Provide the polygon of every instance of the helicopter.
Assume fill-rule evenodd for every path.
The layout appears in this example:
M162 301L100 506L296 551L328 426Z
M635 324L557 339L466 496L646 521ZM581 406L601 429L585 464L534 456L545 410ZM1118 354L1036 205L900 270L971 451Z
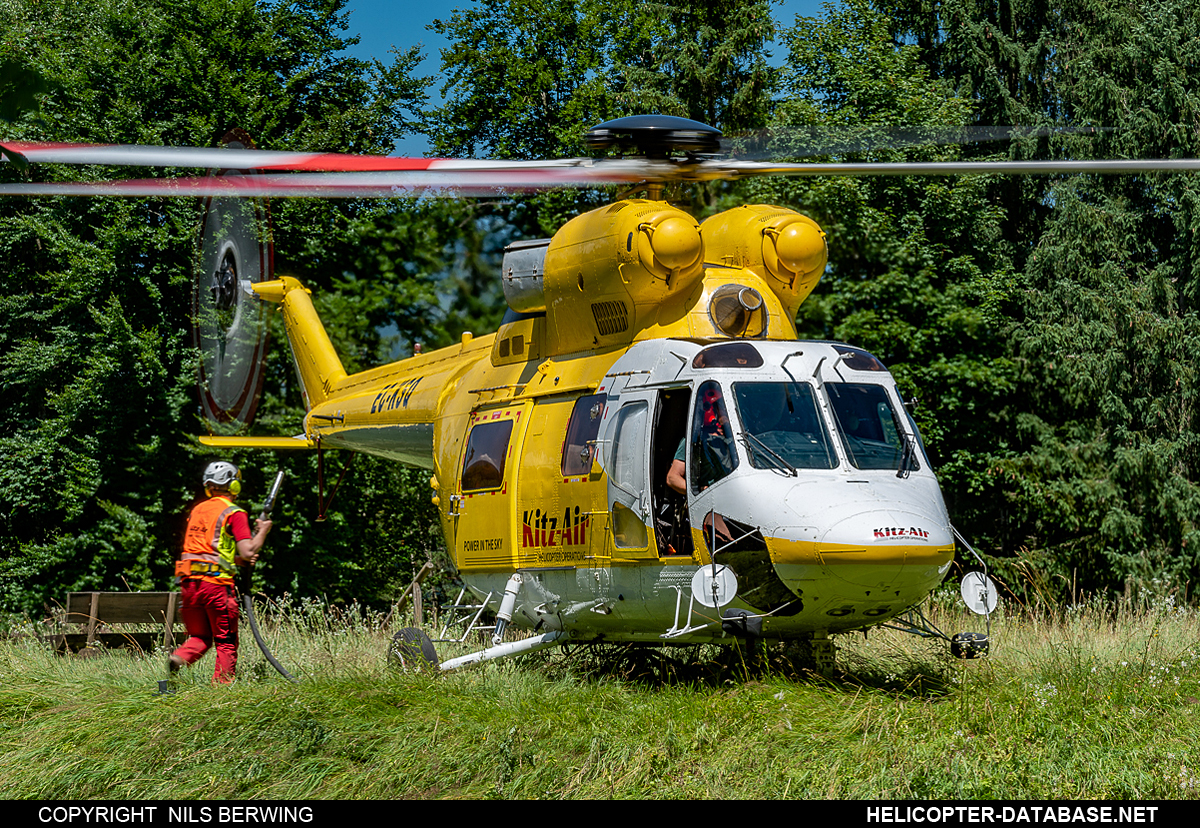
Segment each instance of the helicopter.
M984 561L953 527L918 428L891 374L877 357L850 344L798 339L795 313L826 271L827 235L814 221L786 206L740 205L700 221L662 198L667 182L738 179L758 175L871 175L1100 172L1200 169L1200 160L805 164L720 159L718 129L686 119L648 115L609 120L588 131L588 145L597 155L616 148L621 157L523 161L388 158L257 150L241 135L214 149L4 143L5 154L31 162L207 167L219 171L206 177L0 186L0 195L170 195L208 198L195 309L205 411L212 421L248 424L253 417L268 307L281 310L306 413L297 438L205 435L198 440L210 447L359 451L426 469L445 542L465 590L456 603L470 628L492 611L491 647L440 663L443 670L572 642L631 642L658 645L770 641L799 642L822 672L832 669L836 634L889 625L945 640L960 658L987 654L988 633L943 634L918 612L921 602L944 581L960 542L981 566L963 579L962 595L969 608L990 620L998 595ZM268 197L465 197L563 187L593 187L631 185L636 193L571 219L549 239L518 241L506 250L499 276L509 308L498 331L354 374L347 374L303 284L272 272L261 199ZM404 663L438 660L428 635L408 628L398 633L391 654ZM511 627L528 631L524 638L504 640Z

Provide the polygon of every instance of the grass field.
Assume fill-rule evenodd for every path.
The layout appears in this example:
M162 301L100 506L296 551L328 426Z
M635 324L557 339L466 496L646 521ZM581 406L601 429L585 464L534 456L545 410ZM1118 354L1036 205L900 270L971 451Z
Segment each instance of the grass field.
M237 685L210 687L212 655L182 679L175 695L153 696L165 659L106 652L91 658L54 656L28 637L0 644L0 797L157 799L470 798L1190 798L1200 795L1200 615L1165 598L1139 605L1090 603L1061 612L1000 612L993 622L993 653L983 661L953 662L943 645L888 631L839 638L839 674L830 680L792 671L776 658L749 674L732 658L721 668L709 652L673 651L665 663L652 653L600 659L587 649L553 650L440 676L395 673L383 661L388 637L373 619L312 604L294 605L263 620L274 652L302 682L292 686L271 672L245 631ZM932 613L943 630L981 629L980 621L937 609Z

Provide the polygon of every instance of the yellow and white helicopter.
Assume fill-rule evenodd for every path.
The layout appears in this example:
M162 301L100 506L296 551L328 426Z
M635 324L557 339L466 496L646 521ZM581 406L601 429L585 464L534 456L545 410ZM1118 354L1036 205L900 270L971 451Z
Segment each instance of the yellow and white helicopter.
M826 270L826 237L814 221L786 207L747 204L699 221L660 198L664 183L766 175L831 175L1112 172L1200 168L1199 161L986 162L875 164L780 164L719 159L717 129L681 118L636 116L603 123L587 134L596 151L619 146L624 157L525 162L388 158L257 151L243 141L218 149L6 144L4 150L33 162L209 167L223 171L210 177L0 186L0 195L174 195L209 197L197 311L206 410L217 419L249 420L258 377L265 307L280 306L307 412L298 438L202 437L207 446L354 449L427 469L445 540L476 613L496 612L492 647L441 664L445 669L567 642L721 643L741 638L806 641L819 667L832 666L832 634L892 623L948 639L911 612L942 581L955 555L955 533L917 429L885 365L850 344L797 339L795 313ZM497 332L349 376L301 283L271 274L269 247L251 227L262 220L258 199L269 196L365 197L494 195L499 192L608 185L644 186L647 198L626 198L568 221L551 239L517 242L506 251L500 277L510 310ZM985 616L996 607L996 588L984 573L971 572L962 585L967 605ZM987 635L962 633L951 640L955 653L969 658L987 651ZM397 656L434 655L425 634L403 631ZM508 625L532 630L530 637L504 643Z

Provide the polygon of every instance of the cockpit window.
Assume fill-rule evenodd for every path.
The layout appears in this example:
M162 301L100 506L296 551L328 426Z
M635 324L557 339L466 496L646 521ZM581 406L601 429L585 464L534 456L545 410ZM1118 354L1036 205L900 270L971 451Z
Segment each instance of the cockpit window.
M754 346L748 343L736 342L711 346L697 353L692 362L692 368L760 368L764 363L762 356Z
M701 385L696 396L691 439L691 470L689 476L692 492L696 494L731 473L738 466L738 457L733 441L732 428L719 383L710 380Z
M734 396L740 421L745 430L742 437L752 466L759 469L780 469L793 472L797 469L831 469L837 466L838 461L819 412L812 387L804 383L755 382L733 384Z
M905 448L906 436L882 386L870 384L824 383L851 463L857 469L900 469L903 462L906 469L913 470L920 468L914 452Z

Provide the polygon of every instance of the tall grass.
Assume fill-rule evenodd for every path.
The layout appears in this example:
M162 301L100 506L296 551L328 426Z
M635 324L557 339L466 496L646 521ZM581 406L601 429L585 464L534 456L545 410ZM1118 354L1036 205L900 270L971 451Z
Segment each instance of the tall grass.
M211 686L211 656L183 675L175 695L154 697L164 655L135 656L113 651L90 658L54 656L29 637L0 645L0 747L7 772L0 777L0 796L8 798L370 798L425 797L1162 798L1194 797L1200 790L1200 749L1195 721L1200 695L1200 620L1195 611L1163 598L996 613L991 656L972 662L953 661L942 644L887 631L839 638L839 674L830 680L791 670L783 657L767 658L749 672L737 657L714 663L711 652L620 653L556 649L443 675L394 673L383 661L388 637L376 616L312 602L286 601L261 613L272 651L302 682L295 686L274 675L245 633L238 681L232 688ZM975 616L960 617L944 596L935 596L930 613L946 632L981 627Z

